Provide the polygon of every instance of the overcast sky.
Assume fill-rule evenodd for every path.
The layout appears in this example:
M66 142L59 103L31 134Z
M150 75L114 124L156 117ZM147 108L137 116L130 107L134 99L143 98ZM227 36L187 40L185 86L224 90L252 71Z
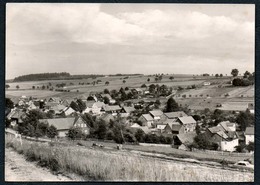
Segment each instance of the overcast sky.
M254 5L223 5L159 4L47 4L7 3L6 30L6 78L10 79L20 75L47 72L68 72L72 74L102 74L125 73L136 73L151 74L155 73L196 74L207 73L211 74L216 73L230 74L232 68L236 68L243 74L246 70L254 72L254 59L255 9Z

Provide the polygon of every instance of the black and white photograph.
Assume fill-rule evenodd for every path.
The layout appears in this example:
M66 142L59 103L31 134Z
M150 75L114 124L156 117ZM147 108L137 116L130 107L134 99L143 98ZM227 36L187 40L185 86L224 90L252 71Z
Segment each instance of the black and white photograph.
M255 120L255 4L247 4L131 3L6 3L5 42L5 84L4 175L5 182L37 182L41 181L58 182L72 181L81 182L248 182L254 182Z

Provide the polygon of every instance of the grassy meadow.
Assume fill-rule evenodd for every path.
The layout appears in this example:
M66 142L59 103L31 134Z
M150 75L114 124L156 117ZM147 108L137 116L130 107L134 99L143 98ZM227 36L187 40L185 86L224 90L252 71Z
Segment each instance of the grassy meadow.
M24 155L28 161L37 161L39 166L50 168L53 171L64 172L68 173L69 172L77 174L83 177L87 181L177 181L210 182L253 181L253 173L246 173L231 171L220 169L210 169L212 173L209 173L209 168L205 167L197 167L190 164L182 164L143 157L121 151L115 152L111 152L103 150L97 150L74 146L62 146L31 142L24 140L22 142L22 146L19 141L10 137L6 137L5 147L10 147L19 153Z

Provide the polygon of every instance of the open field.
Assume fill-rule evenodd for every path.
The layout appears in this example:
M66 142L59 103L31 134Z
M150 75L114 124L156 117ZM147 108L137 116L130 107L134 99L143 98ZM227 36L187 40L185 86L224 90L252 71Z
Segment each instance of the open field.
M55 171L69 171L77 174L81 176L86 180L101 180L105 181L109 180L116 181L183 181L218 182L228 182L253 181L253 174L249 172L245 172L231 171L223 169L219 169L206 167L199 167L194 164L164 161L141 156L137 153L131 153L127 151L118 151L96 150L88 148L72 146L49 146L45 144L30 142L24 140L22 145L18 142L14 140L13 141L6 139L6 147L13 147L17 152L26 156L29 161L37 161L39 165L47 167ZM213 173L208 173L210 171Z
M157 84L161 85L164 84L169 87L176 88L179 86L185 87L193 85L199 86L197 89L185 89L177 93L174 97L180 106L188 106L192 109L197 109L201 110L206 108L215 109L218 104L223 104L222 110L227 110L245 110L248 103L254 102L254 86L244 87L235 87L224 85L222 87L218 87L219 84L227 83L230 77L217 78L211 77L195 77L196 79L191 75L177 76L171 81L169 78L170 75L166 76L160 82L154 83L154 77L140 75L138 76L129 76L125 80L126 76L115 76L99 77L95 79L71 80L53 80L45 81L9 83L10 87L6 92L6 96L15 100L24 95L29 97L32 96L38 98L48 98L54 96L70 100L83 95L86 97L92 92L102 92L106 89L111 90L115 89L118 90L122 87L141 87L142 84ZM56 83L66 83L65 89L70 90L70 92L63 92L44 90L31 90L32 86L48 85L49 81L54 88ZM207 80L216 85L205 86L201 85ZM86 83L91 83L95 80L102 80L99 84L92 85L92 84L87 85ZM163 104L168 100L165 98L159 98L162 104ZM19 90L14 89L16 85L20 86ZM228 103L233 101L235 98L237 103ZM109 85L105 85L105 81L109 81ZM150 78L151 82L147 82L148 78ZM127 83L122 83L124 79ZM84 85L79 85L79 83L84 83ZM181 97L186 94L186 98ZM142 99L137 99L136 103Z

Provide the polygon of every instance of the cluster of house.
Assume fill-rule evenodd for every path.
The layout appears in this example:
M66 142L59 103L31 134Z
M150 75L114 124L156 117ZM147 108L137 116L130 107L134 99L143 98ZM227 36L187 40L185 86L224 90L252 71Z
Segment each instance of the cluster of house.
M133 107L106 104L93 95L92 98L86 97L81 97L87 106L81 113L88 113L94 115L108 123L112 120L119 116L124 119L124 124L135 130L140 129L147 133L169 136L174 138L173 144L180 149L188 150L188 145L192 143L196 135L195 130L197 123L192 116L188 116L185 112L181 111L164 113L160 110L154 110L150 111L146 114L142 114L138 119L137 123L129 121L128 117L133 116L133 112L137 109ZM40 122L47 123L56 127L58 132L58 137L64 137L71 127L81 127L87 135L89 134L90 128L88 124L77 111L70 107L71 102L56 97L52 97L47 100L41 100L22 96L18 102L18 107L14 108L8 113L7 118L11 121L11 125L14 127L22 122L29 110L39 109L47 113L47 112L51 111L55 117L48 119L41 119ZM241 133L236 131L237 124L226 121L219 123L216 127L207 128L203 134L207 135L211 142L217 143L220 150L227 151L234 151L236 146L241 142L249 143L249 141L254 141L254 127L248 127L245 132ZM105 94L100 97L108 97L113 103L113 99L107 94Z

